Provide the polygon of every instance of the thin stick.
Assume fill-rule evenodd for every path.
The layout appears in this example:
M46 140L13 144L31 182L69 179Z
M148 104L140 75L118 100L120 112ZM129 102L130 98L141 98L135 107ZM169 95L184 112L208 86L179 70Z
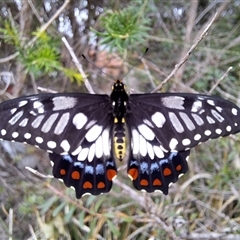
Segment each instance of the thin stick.
M227 76L229 72L230 71L234 68L233 67L229 67L225 73L224 73L222 77L217 80L217 81L209 91L208 94L211 95L212 93L216 88Z
M66 7L70 2L70 0L66 0L63 4L55 13L49 20L48 22L41 26L41 28L39 30L39 34L37 35L31 40L26 44L26 46L30 46L35 43L39 36L42 32L46 31L46 30L50 25L61 13ZM15 52L15 53L5 58L1 58L0 61L0 63L4 63L14 59L19 55L19 52Z
M84 80L85 85L87 89L90 92L88 93L94 94L94 92L92 88L84 71L83 70L82 66L78 60L78 59L75 54L72 48L69 44L65 37L62 37L62 41L63 41L71 56L73 60L73 61L81 74Z
M30 167L26 166L25 169L26 169L32 173L38 176L38 177L45 178L55 178L51 175L45 175L34 169Z
M175 75L177 71L188 59L191 54L198 45L206 35L207 34L209 30L216 18L218 13L216 13L210 22L204 30L200 36L197 40L191 47L184 57L183 58L179 63L175 65L175 67L172 72L168 75L168 77L164 79L162 83L153 90L152 93L155 93L159 91L163 86L165 84Z
M12 240L13 228L13 210L11 207L9 210L9 238L7 239Z

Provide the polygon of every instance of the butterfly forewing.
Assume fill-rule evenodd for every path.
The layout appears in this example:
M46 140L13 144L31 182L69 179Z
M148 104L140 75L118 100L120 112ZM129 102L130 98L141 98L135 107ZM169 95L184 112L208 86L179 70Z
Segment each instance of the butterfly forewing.
M152 144L157 144L164 151L184 151L194 147L200 143L211 139L232 134L240 131L240 125L239 121L240 117L240 109L233 103L220 98L197 94L175 93L163 93L159 94L138 94L130 95L129 102L129 109L130 115L126 117L130 124L130 130L134 129L140 133L142 137L146 139Z
M38 146L42 149L52 151L61 154L65 152L74 152L82 144L87 144L93 142L97 134L99 135L106 128L110 128L112 121L112 116L105 113L109 111L109 97L104 95L76 94L41 94L16 99L4 102L0 105L0 138L21 142L25 142L34 145Z

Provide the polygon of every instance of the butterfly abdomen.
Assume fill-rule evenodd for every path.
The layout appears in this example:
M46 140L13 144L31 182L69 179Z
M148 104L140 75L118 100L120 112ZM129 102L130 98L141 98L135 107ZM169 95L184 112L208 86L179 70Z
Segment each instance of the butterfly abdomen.
M115 118L114 121L114 139L113 137L114 152L115 156L121 161L122 161L125 155L126 151L126 144L125 127L125 119L123 118Z

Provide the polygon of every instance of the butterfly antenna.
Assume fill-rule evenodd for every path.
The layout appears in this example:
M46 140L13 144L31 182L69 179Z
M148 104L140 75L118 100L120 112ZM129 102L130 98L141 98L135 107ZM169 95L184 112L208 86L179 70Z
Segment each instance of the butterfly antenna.
M130 69L122 78L123 80L127 74L128 75L131 70L135 68L138 63L139 65L139 63L146 54L148 52L149 48L146 48L145 52L144 53L140 58L139 60L138 58L138 60Z
M109 78L112 79L112 77L103 71L102 70L100 67L96 66L93 62L86 58L86 57L83 53L82 56L84 59L85 60L90 64L100 71L101 73L105 75Z

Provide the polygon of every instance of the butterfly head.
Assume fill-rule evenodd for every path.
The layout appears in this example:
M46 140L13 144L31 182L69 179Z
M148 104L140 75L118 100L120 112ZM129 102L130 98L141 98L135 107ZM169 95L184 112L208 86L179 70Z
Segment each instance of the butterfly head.
M112 91L115 92L125 92L126 88L126 85L124 83L123 84L121 80L116 80L112 86Z

